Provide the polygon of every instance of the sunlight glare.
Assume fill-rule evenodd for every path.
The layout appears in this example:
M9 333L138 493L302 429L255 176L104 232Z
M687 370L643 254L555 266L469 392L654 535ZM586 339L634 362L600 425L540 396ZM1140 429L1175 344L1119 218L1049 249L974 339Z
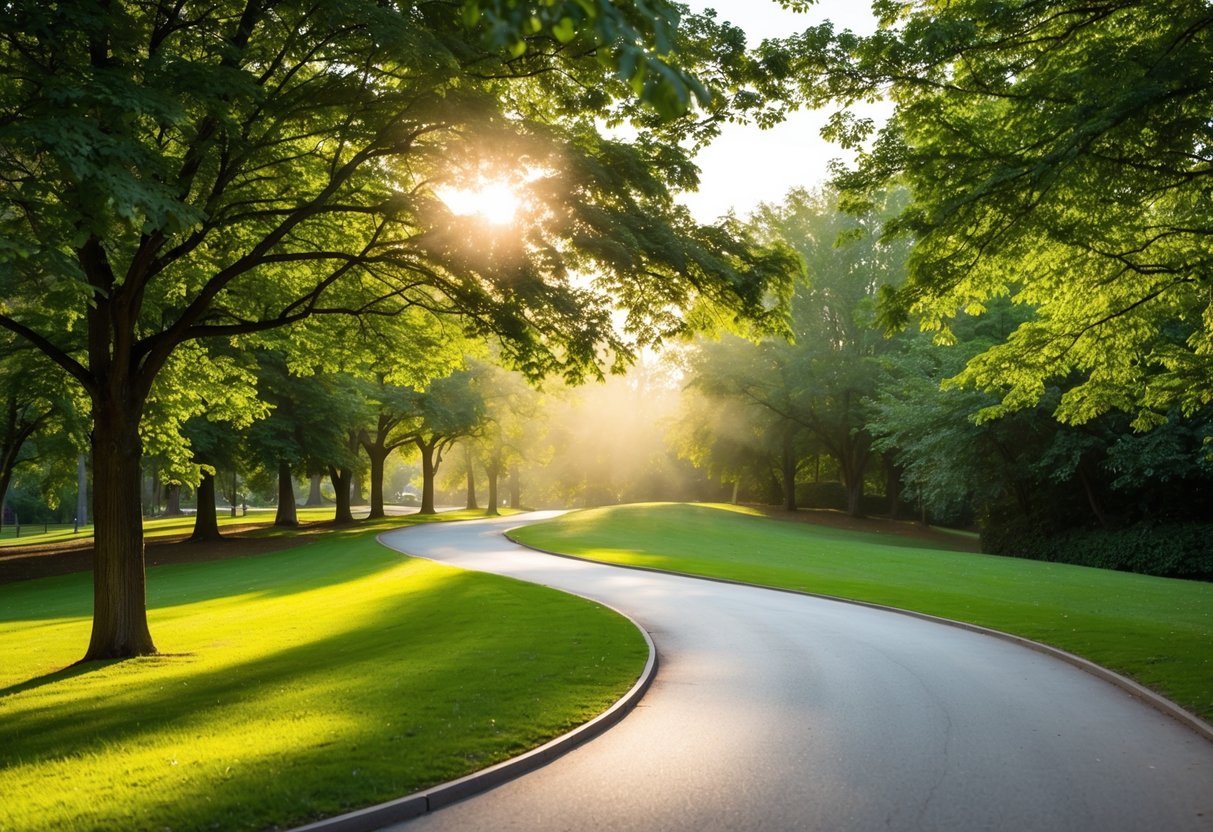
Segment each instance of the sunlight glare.
M445 187L438 190L438 196L454 214L461 216L476 216L492 225L505 225L513 222L521 206L519 196L509 183L499 180L481 180L475 187L465 188Z

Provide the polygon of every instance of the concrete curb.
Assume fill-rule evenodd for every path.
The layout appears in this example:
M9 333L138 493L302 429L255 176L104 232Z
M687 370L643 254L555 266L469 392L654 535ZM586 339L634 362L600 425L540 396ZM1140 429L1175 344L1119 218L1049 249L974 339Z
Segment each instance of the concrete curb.
M542 767L578 746L600 735L623 719L638 703L651 685L657 669L658 659L655 645L649 633L629 616L601 602L591 601L624 617L640 632L648 647L648 658L642 673L627 693L601 714L573 730L523 754L460 778L393 800L295 828L289 832L371 832L391 824L411 819L488 790Z
M1120 688L1147 705L1177 721L1207 741L1213 742L1213 725L1156 692L1125 676L1082 657L1049 645L1020 636L970 623L884 605L823 594L744 582L730 579L706 576L642 566L610 563L548 550L522 543L511 535L512 529L504 533L508 540L518 545L546 554L578 561L639 571L678 576L717 583L762 589L838 602L902 615L958 628L1008 641L1063 661Z

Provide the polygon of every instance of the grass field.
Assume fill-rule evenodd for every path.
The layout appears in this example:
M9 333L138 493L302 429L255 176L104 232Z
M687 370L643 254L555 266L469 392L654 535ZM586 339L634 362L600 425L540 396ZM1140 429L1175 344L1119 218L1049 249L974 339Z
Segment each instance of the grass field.
M68 668L88 643L91 596L89 573L0 585L0 830L203 829L253 830L292 825L395 797L478 769L542 743L604 710L634 683L648 653L632 624L599 606L536 586L410 559L377 545L372 530L351 529L269 555L151 568L148 578L150 622L161 656Z
M514 537L529 545L597 560L729 579L884 604L986 626L1054 645L1135 678L1209 721L1213 721L1213 584L1160 578L1059 564L921 548L916 541L761 518L728 506L649 504L582 511L515 531Z
M93 532L92 524L80 526L78 532L73 525L51 524L48 532L43 532L44 524L24 525L20 538L16 537L16 528L10 524L0 528L0 549L32 545L38 545L91 539ZM155 539L190 534L194 528L195 518L192 514L174 517L146 518L144 522L145 539ZM220 510L217 515L220 529L253 525L272 526L276 511L271 508L250 508L246 514L239 513L233 518L227 510ZM301 523L325 522L333 519L334 509L331 505L317 508L298 508L298 518ZM354 510L355 518L365 518L368 509L364 506Z

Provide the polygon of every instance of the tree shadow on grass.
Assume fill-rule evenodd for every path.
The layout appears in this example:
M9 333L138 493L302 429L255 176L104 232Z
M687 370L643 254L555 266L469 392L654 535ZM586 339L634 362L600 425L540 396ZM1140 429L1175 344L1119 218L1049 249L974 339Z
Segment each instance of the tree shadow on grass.
M0 699L40 688L44 686L70 680L105 668L124 660L114 659L115 660L96 661L85 663L75 663L64 668L41 675L0 689Z
M63 706L38 704L6 714L0 733L0 759L45 760L80 758L113 746L134 751L164 732L165 789L146 789L129 819L134 825L246 829L304 820L389 798L456 776L536 744L560 729L535 724L583 697L553 682L553 657L538 659L553 644L552 625L575 642L577 627L598 629L595 623L565 618L571 599L551 607L537 601L546 591L472 573L446 573L421 594L388 592L369 600L332 632L232 664L174 677L155 677L89 702L87 712L74 717ZM263 700L269 721L261 732L239 733L221 753L223 758L189 758L190 740L234 717L232 705L252 699ZM101 825L114 822L104 806L85 800L51 821ZM107 663L62 670L6 689L11 693L80 676ZM598 677L597 650L590 647L578 673ZM294 723L318 715L315 723Z

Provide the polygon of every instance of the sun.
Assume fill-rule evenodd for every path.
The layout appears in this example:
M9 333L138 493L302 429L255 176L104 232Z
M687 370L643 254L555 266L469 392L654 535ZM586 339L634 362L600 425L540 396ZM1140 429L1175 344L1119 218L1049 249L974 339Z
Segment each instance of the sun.
M509 183L499 180L482 179L473 187L462 188L456 187L442 187L437 190L437 195L449 209L453 213L460 216L473 216L493 225L508 225L514 221L521 207L521 201L517 192Z

